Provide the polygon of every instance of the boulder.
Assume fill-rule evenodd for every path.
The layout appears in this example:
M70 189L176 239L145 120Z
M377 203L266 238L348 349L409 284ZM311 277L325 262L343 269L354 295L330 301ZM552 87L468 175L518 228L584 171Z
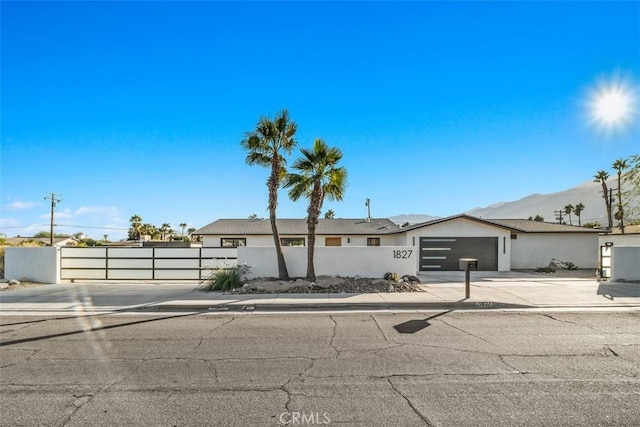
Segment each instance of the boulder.
M415 276L411 275L406 275L402 276L402 278L403 281L408 282L416 284L421 284L421 283L420 279Z
M15 279L10 279L12 280L9 280L8 284L11 285L20 285L21 282L19 280Z

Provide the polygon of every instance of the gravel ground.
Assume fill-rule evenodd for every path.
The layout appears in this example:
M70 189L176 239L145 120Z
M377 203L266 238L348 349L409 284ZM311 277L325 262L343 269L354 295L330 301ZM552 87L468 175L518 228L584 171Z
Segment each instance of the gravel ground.
M227 293L240 294L271 293L368 293L401 292L423 292L418 281L401 279L397 281L374 278L348 277L344 278L336 277L318 277L315 282L310 282L304 279L300 279L288 282L275 279L255 279L248 281L241 287L233 290Z

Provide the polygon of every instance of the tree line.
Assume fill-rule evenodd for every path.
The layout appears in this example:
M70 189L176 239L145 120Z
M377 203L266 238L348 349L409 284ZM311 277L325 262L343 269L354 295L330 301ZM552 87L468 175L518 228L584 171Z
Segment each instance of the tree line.
M192 233L197 229L194 228L186 228L187 224L183 222L179 224L181 231L180 235L173 229L169 223L164 223L158 227L148 223L143 223L142 219L139 215L135 214L130 218L130 226L128 232L128 240L140 240L144 236L149 236L152 240L174 241L178 240L186 241L190 241ZM185 228L187 233L185 236Z
M241 146L247 153L245 161L249 165L256 165L270 168L270 173L266 184L268 191L268 204L269 218L277 256L279 279L288 281L290 278L282 250L277 223L278 190L282 187L288 189L288 197L294 201L304 198L308 199L307 216L307 266L306 279L316 281L314 265L314 251L316 230L324 199L342 201L347 184L347 170L339 164L343 154L339 148L331 147L323 140L319 138L315 140L311 148L300 148L301 156L292 163L292 172L286 169L287 157L297 145L296 134L298 125L291 119L288 110L282 109L272 118L264 116L259 119L254 130L245 133L245 137L240 142ZM325 217L333 217L333 211L329 211Z
M618 221L618 227L623 235L625 232L625 222L639 214L639 207L637 202L640 198L640 155L636 154L626 158L620 158L615 160L611 167L615 171L616 179L616 188L609 188L608 183L610 176L609 172L605 170L598 171L594 176L594 181L601 184L603 198L607 215L608 229L613 230L613 219ZM623 184L629 184L629 191L623 191Z

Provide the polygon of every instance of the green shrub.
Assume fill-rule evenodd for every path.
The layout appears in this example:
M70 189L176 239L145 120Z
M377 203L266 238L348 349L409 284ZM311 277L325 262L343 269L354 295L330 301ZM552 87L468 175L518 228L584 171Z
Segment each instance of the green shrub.
M217 270L208 277L207 281L209 282L203 288L204 290L211 291L228 291L242 286L243 275L246 272L244 267L230 267Z

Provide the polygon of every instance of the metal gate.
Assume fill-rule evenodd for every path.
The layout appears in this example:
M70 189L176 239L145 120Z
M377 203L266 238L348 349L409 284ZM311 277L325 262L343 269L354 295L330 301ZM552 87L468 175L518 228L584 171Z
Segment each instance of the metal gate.
M420 271L455 271L459 270L459 258L473 258L478 259L478 270L491 271L498 271L498 237L420 237Z
M80 248L62 247L60 254L60 279L65 280L201 280L210 275L212 271L218 268L231 267L237 265L237 248L143 248L101 247Z

